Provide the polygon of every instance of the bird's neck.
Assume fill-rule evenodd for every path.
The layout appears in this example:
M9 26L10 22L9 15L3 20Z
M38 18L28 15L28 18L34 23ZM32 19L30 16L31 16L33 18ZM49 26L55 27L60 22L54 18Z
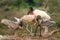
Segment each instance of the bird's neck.
M31 15L34 15L33 11L32 13L31 11Z

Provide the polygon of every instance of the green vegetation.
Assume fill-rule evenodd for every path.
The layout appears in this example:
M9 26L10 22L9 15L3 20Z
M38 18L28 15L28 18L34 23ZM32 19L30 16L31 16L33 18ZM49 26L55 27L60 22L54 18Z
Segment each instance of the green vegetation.
M58 27L59 29L60 27L60 21L57 21L56 23Z
M48 9L47 11L51 13L58 10L59 12L58 6L59 8L59 0L12 0L8 1L10 0L7 0L3 1L5 0L0 0L0 9L2 7L6 10L4 11L15 10L13 9L18 10L21 8L28 8L29 6L38 7L44 7L46 11L46 9L48 6L49 11Z

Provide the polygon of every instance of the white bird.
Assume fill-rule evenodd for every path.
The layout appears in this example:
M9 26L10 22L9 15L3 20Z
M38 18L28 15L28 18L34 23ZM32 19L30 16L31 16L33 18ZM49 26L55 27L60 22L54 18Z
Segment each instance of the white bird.
M33 15L25 15L19 19L29 23L30 21L30 23L34 20L35 16Z
M44 22L50 20L51 19L50 15L47 14L49 13L45 13L47 12L40 10L36 9L33 11L33 15L36 16L40 15Z

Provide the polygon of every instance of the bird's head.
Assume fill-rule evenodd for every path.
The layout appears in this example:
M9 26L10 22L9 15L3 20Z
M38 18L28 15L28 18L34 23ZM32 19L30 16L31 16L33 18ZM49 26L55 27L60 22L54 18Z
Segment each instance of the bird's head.
M29 7L30 11L33 11L34 10L33 7Z

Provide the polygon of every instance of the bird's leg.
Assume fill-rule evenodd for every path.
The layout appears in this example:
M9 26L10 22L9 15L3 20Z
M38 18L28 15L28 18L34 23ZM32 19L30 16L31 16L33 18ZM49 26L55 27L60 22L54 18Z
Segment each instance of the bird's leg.
M34 36L36 36L37 29L38 27L37 23L34 24L35 27L34 32Z
M40 37L41 35L41 29L42 29L40 24Z
M38 22L38 26L40 27L40 35L41 37L41 32L42 28L41 23L42 25L42 20L39 19L37 22Z
M31 34L32 32L32 26L31 28Z
M36 36L36 34L38 26L36 28L35 26L34 36Z
M30 34L32 32L28 29L28 25L27 24L26 29Z
M36 24L37 26L35 32L35 36L37 31L38 26L40 26L40 37L41 35L41 25L42 21L41 16L38 15L35 19Z
M43 26L44 31L43 35L47 34L48 32L48 27L47 26Z
M34 36L36 36L37 28L38 28L38 24L36 18L34 19L35 23L34 25L35 27L34 32Z

